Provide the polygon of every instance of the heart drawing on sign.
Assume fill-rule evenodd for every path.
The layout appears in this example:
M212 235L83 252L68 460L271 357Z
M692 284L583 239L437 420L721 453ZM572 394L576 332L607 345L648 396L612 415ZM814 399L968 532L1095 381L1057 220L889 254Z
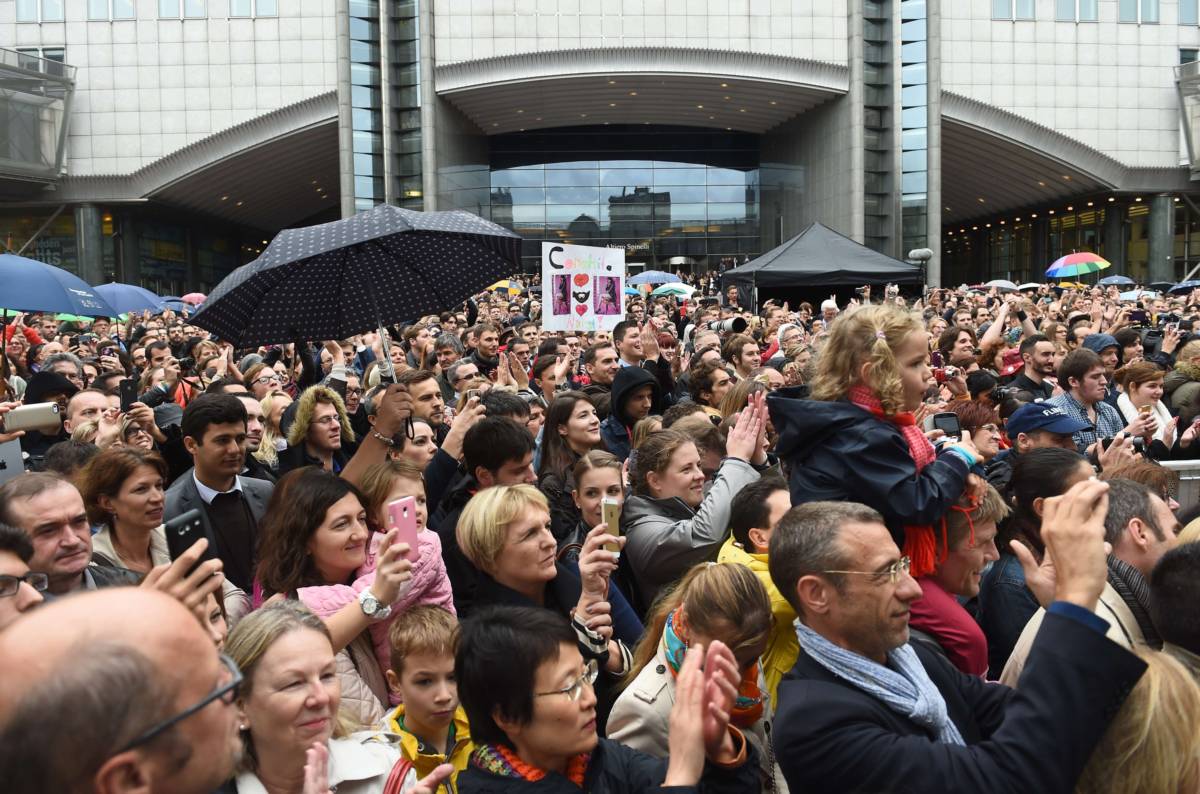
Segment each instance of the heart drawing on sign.
M581 316L586 313L587 309L587 304L577 304L575 307L575 311Z
M579 287L582 287L587 285L589 281L589 275L582 273L578 273L574 275L574 284Z

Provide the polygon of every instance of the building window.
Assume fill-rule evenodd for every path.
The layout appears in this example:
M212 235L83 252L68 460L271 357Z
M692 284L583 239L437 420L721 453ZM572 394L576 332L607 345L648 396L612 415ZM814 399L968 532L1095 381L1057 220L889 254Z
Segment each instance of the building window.
M1194 49L1179 49L1179 61L1180 65L1183 65L1196 62L1200 57L1200 50Z
M1098 0L1056 0L1056 21L1069 22L1098 22Z
M1125 23L1157 24L1159 20L1159 0L1118 0L1118 22Z
M1180 24L1197 25L1200 21L1200 13L1198 13L1198 0L1180 0L1179 7L1179 15L1178 20Z
M159 18L171 19L188 18L206 18L205 0L159 0Z
M133 0L88 0L88 19L94 21L106 21L111 20L134 19L136 15Z
M1031 20L1035 18L1035 12L1036 0L992 0L992 18L999 20Z
M17 0L16 8L17 16L17 22L64 22L64 5L63 0Z
M18 58L18 67L26 70L40 72L55 76L64 76L65 49L61 47L55 47L37 48L17 48Z
M230 0L230 17L272 17L278 15L278 0Z

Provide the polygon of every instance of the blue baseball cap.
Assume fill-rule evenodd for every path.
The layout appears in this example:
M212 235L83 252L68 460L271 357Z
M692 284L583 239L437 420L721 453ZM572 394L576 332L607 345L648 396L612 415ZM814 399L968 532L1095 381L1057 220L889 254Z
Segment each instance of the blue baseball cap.
M1006 423L1006 430L1010 439L1015 439L1018 433L1029 433L1037 431L1046 431L1058 434L1070 434L1092 428L1091 424L1074 418L1059 407L1043 402L1039 403L1030 403L1022 406L1010 416Z

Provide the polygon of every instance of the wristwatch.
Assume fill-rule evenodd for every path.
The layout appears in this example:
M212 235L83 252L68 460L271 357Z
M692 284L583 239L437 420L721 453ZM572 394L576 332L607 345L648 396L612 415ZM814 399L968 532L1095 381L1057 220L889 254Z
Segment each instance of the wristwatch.
M363 613L370 619L374 621L384 620L391 615L391 607L381 603L369 589L365 589L359 593L358 600Z

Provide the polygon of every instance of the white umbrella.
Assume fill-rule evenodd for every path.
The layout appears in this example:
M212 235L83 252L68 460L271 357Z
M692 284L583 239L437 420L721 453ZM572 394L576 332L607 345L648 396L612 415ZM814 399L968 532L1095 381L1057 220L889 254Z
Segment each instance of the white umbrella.
M1002 279L999 279L986 282L985 286L990 288L994 287L1006 291L1018 291L1019 289L1017 285L1011 281Z

